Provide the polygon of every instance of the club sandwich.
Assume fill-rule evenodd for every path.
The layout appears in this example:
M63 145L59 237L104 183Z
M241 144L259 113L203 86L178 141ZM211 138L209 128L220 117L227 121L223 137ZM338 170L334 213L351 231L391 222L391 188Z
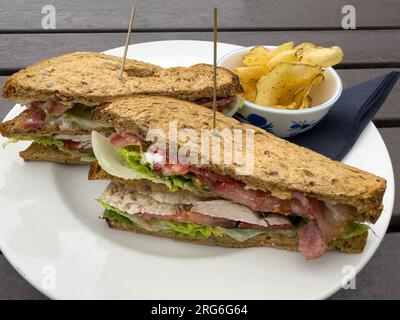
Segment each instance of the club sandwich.
M188 140L171 135L172 122L178 132L189 129L199 137L212 125L213 111L193 103L168 97L152 96L134 96L115 100L101 105L92 112L92 119L113 132L107 135L97 130L92 133L92 144L96 160L90 165L89 180L110 180L109 185L97 201L104 207L103 219L112 228L196 243L232 247L271 247L290 250L298 250L307 259L319 258L328 250L339 250L349 253L360 253L364 249L370 229L378 219L383 208L382 201L387 182L378 176L330 159L322 155L279 138L259 128L217 114L215 130L210 131L211 136L226 129L253 132L252 149L254 153L252 172L243 174L243 162L237 161L216 163L195 161L184 152L171 161L170 146L174 145L176 150L188 150ZM220 155L224 154L225 148L236 142L227 135L228 143L221 144ZM193 143L189 145L202 156L210 149L198 147ZM154 138L152 132L165 133Z
M120 97L139 94L167 96L192 102L208 108L212 108L213 86L213 65L199 64L188 67L163 68L149 63L127 59L122 78L119 79L121 63L121 58L94 52L75 52L46 60L28 67L16 73L5 81L2 94L4 98L13 100L28 107L20 115L0 125L0 133L11 142L22 140L33 140L31 146L20 154L26 161L38 160L65 163L88 163L94 159L91 143L91 133L94 129L107 135L110 130L107 124L101 124L91 119L91 111L101 103ZM217 106L219 111L232 115L240 106L242 102L239 94L242 90L237 77L229 70L218 67L217 74L218 83L217 98Z

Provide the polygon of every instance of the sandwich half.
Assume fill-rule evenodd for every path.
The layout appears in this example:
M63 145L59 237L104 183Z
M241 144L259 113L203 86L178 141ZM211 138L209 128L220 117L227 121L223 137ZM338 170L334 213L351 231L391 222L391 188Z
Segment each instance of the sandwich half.
M20 140L34 140L33 145L20 155L26 160L42 160L69 163L85 163L94 159L90 141L90 134L93 129L106 132L108 128L90 119L90 112L101 103L119 97L137 94L169 96L193 102L208 108L212 108L213 80L213 66L205 64L199 64L188 67L178 67L165 69L145 62L127 59L122 79L118 79L121 62L121 58L94 52L75 52L46 60L28 67L12 75L4 84L2 94L4 98L26 105L27 109L15 118L0 125L0 133L14 142ZM218 80L217 101L218 111L229 112L238 108L242 101L239 94L242 90L237 77L227 69L218 68L217 73ZM53 156L48 156L53 151L58 152Z
M195 104L166 97L135 96L116 100L102 105L93 112L93 120L112 129L112 133L107 136L95 131L91 134L96 161L91 164L89 180L110 180L111 184L98 201L105 207L104 217L110 227L194 242L234 247L269 246L283 249L298 250L308 259L318 258L330 249L337 249L350 253L362 252L365 246L370 225L377 221L383 208L382 201L386 186L385 180L372 174L329 159L321 155L278 138L258 128L240 123L233 119L217 115L216 128L218 133L227 128L241 132L250 131L254 133L254 158L252 172L247 174L240 173L239 162L200 162L178 157L176 161L171 161L171 154L160 148L158 142L163 139L168 147L173 144L180 150L188 145L187 140L175 139L170 134L172 122L178 131L188 129L200 136L212 122L212 112ZM157 141L151 139L149 134L154 129L165 133L164 138L159 136ZM225 140L220 153L224 155L224 147L229 146ZM200 155L208 150L198 147Z

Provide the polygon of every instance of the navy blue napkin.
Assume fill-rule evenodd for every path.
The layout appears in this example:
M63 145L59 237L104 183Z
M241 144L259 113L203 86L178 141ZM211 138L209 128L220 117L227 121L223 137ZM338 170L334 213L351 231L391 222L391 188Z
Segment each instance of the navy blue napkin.
M382 105L392 89L400 75L400 72L391 72L388 74L377 78L357 85L344 90L339 100L322 121L311 130L294 137L287 139L294 143L308 148L336 160L342 160L356 142L360 134Z

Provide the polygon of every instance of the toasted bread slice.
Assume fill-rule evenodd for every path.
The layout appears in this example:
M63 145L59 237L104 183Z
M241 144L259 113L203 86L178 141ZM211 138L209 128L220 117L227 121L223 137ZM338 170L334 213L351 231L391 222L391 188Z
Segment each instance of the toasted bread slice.
M3 136L8 138L25 136L29 137L42 136L51 136L56 134L71 135L87 135L91 133L91 130L82 128L77 125L70 128L61 129L55 124L50 123L46 124L41 128L24 128L23 124L26 120L30 118L33 111L33 109L26 109L20 114L11 120L0 123L0 134ZM107 128L99 128L95 130L104 134L108 132L113 129Z
M330 159L322 155L279 138L257 127L240 123L234 119L217 114L216 129L221 130L228 128L233 129L254 130L254 168L250 175L237 175L235 171L241 167L235 163L229 164L205 164L197 166L222 174L230 176L245 183L250 189L257 189L278 194L297 191L323 201L340 203L354 206L357 210L356 220L374 223L378 218L382 210L382 200L386 185L386 181L382 178L372 174ZM144 139L151 128L156 128L162 130L168 138L170 122L176 121L178 131L189 128L196 131L198 137L201 137L201 130L211 126L213 115L212 111L192 103L165 97L158 97L135 96L117 99L112 102L104 104L93 111L93 119L114 127L117 131L134 134ZM178 141L178 149L187 142ZM224 153L222 142L220 154Z
M297 251L298 245L298 238L295 233L291 236L285 235L275 232L268 232L264 233L242 242L237 241L227 236L219 237L211 237L204 239L195 239L184 236L177 236L174 234L166 232L152 232L138 227L132 224L125 224L109 219L105 219L110 228L131 231L138 233L167 238L182 241L206 245L212 245L237 248L256 247L272 247L280 249L284 249L293 251ZM340 250L347 253L361 253L365 247L368 235L368 231L363 234L347 240L335 240L328 244L328 250Z
M88 162L80 160L80 157L73 157L61 151L55 146L44 146L36 143L32 143L25 151L20 152L20 156L26 161L47 161L59 163L64 164L88 164Z
M6 80L3 87L3 97L9 99L20 101L46 101L53 100L63 102L76 102L90 105L94 105L104 101L108 101L112 98L136 94L142 94L172 96L180 99L193 101L203 98L211 98L213 93L213 65L199 64L188 67L180 67L165 69L145 62L127 59L124 67L123 80L119 79L120 69L122 58L94 52L75 52L39 62L16 73ZM232 96L242 91L238 78L229 70L222 68L218 68L218 86L217 97L224 97Z

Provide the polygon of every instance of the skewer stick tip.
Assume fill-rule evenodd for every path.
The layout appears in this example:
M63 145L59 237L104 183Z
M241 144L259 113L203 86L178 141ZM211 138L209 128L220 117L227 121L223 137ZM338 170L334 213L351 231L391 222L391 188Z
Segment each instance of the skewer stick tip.
M216 6L213 11L213 45L214 43L213 50L213 128L215 131L216 127L216 123L217 101L217 42L218 20L217 22L218 16L218 12Z
M119 79L120 80L124 79L123 78L124 65L125 65L127 53L128 51L129 43L131 36L132 28L134 20L136 9L135 3L132 8L131 13L128 29L125 45L123 58L120 70Z

